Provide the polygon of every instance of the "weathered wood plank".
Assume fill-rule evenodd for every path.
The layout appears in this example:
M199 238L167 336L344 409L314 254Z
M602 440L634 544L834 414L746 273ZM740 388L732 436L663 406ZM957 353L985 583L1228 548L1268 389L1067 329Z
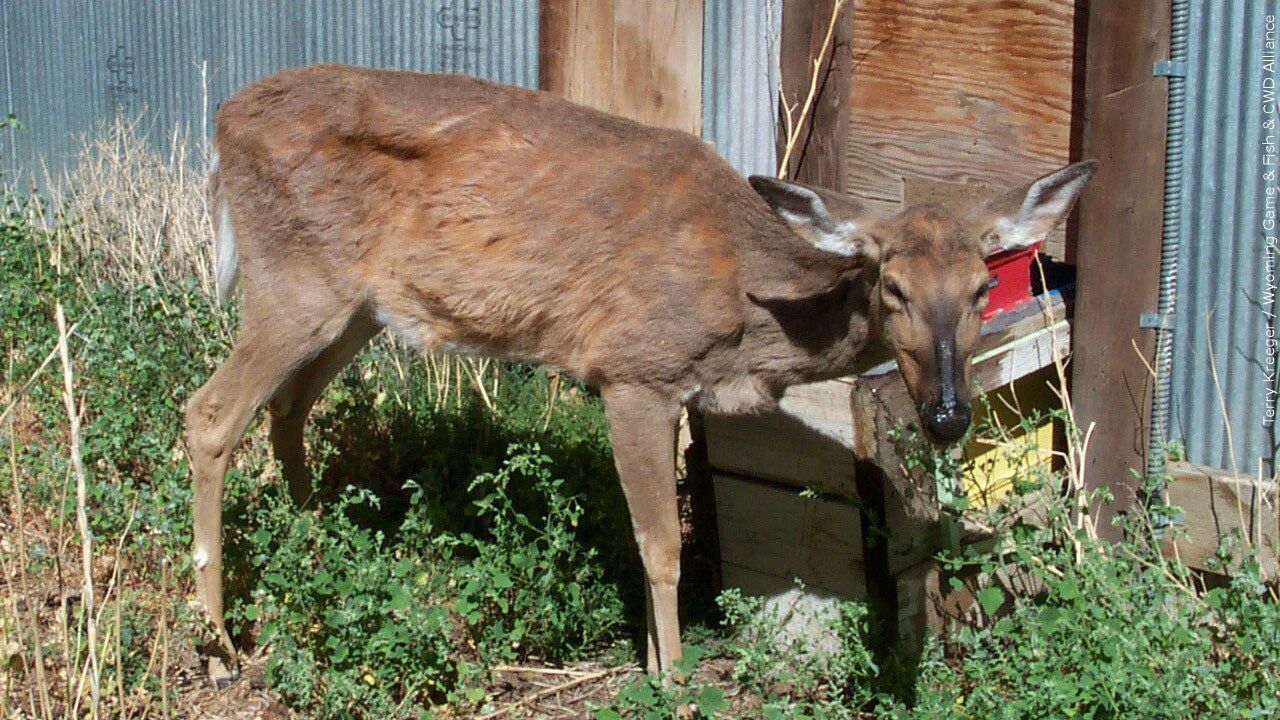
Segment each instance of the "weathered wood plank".
M857 495L854 481L856 460L849 447L852 425L849 401L850 386L841 383L825 384L814 390L818 401L800 409L788 403L784 406L801 414L795 415L787 411L756 415L736 416L706 416L708 457L712 468L738 474L763 478L803 488L815 488L825 492L852 497ZM849 419L849 430L842 433L832 433L825 430L833 425L831 418L839 416L842 411ZM838 399L842 394L845 399L842 404Z
M1142 356L1150 358L1154 350L1154 332L1137 327L1140 314L1155 310L1161 235L1167 82L1151 76L1152 62L1167 57L1170 4L1161 0L1105 0L1091 3L1088 35L1084 155L1102 161L1099 171L1084 193L1080 204L1076 255L1078 272L1073 358L1073 406L1080 427L1094 427L1083 475L1090 488L1109 486L1117 499L1112 505L1093 508L1100 535L1115 539L1123 533L1111 523L1116 513L1135 506L1138 488L1132 470L1144 467L1151 380Z
M854 15L851 125L846 150L846 190L861 197L902 201L902 178L921 178L958 183L976 182L1004 188L1010 179L1047 172L1068 162L1072 120L1072 82L1075 3L1071 0L1015 0L993 4L987 0L859 0Z
M611 111L647 124L677 129L700 136L702 126L701 105L703 0L625 0L614 4L613 76L612 83L614 98Z
M1181 521L1165 544L1167 554L1174 554L1190 567L1204 570L1221 571L1207 562L1216 556L1220 537L1237 533L1240 539L1255 548L1265 577L1273 579L1280 577L1277 561L1280 553L1280 527L1277 516L1277 486L1270 478L1260 481L1256 478L1229 473L1184 462L1169 464L1168 502L1182 509ZM1242 548L1237 544L1234 556L1238 559Z
M540 81L542 88L584 105L607 111L612 109L614 0L542 0L540 11Z
M865 590L862 547L862 530L858 509L850 504L820 497L802 497L798 491L751 480L716 474L714 480L722 562L791 581L798 578L814 589L834 592L846 598L860 598Z
M697 135L701 132L701 104L702 0L544 0L541 7L540 80L542 87L579 103L624 116L649 124L682 130Z
M845 600L861 600L865 598L865 590L853 594L837 593L812 587L798 588L792 578L786 578L756 571L726 562L722 571L725 588L738 588L747 595L765 598L765 612L773 616L779 625L779 633L776 639L791 645L829 652L841 647L836 629L840 614L840 603Z

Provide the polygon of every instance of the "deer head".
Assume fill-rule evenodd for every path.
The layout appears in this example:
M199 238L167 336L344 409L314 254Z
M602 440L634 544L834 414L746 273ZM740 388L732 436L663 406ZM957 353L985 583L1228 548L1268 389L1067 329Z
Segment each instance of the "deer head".
M833 263L862 268L868 284L865 289L873 337L892 352L927 436L936 443L951 443L963 437L971 422L971 361L981 330L981 316L993 284L983 258L994 253L1040 243L1069 212L1097 165L1094 160L1069 165L975 208L955 210L932 206L909 207L895 216L877 219L853 199L832 192L762 176L751 177L751 183L793 233L816 248L831 254Z

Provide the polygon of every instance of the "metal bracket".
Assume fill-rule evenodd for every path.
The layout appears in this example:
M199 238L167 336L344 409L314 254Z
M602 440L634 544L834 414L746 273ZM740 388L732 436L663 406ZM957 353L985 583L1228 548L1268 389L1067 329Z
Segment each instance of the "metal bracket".
M1153 63L1153 75L1157 77L1185 77L1187 73L1187 63L1183 61L1161 60Z
M1145 312L1140 315L1139 320L1139 328L1144 329L1149 329L1168 330L1173 328L1173 314L1162 315L1156 312Z

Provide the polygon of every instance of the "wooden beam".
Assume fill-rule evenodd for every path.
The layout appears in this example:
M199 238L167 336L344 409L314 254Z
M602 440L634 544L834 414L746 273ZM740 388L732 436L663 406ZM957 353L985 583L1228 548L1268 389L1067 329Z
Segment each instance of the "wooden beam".
M540 86L572 101L652 125L677 129L696 135L701 135L702 0L542 0L540 11Z
M1093 427L1084 475L1090 488L1110 487L1116 498L1113 504L1092 508L1100 535L1115 540L1122 532L1111 523L1116 514L1136 506L1138 487L1132 471L1144 467L1152 379L1142 359L1153 356L1154 333L1138 326L1140 314L1155 310L1161 237L1167 82L1151 75L1153 62L1168 57L1169 7L1167 0L1094 0L1089 10L1085 103L1084 156L1102 161L1099 172L1086 190L1079 208L1077 251L1078 270L1072 384L1074 409L1081 429Z
M853 78L853 62L852 53L854 2L850 0L843 7L834 24L830 49L821 61L817 71L815 100L810 115L801 123L799 137L790 159L787 177L797 181L836 190L843 190L845 174L845 150L850 114L850 95ZM819 57L831 21L835 0L787 0L783 4L780 56L781 82L787 103L798 107L791 115L797 119L806 99L814 72L813 61ZM786 147L786 137L779 137L778 160L783 157ZM780 122L780 136L786 133L786 122Z

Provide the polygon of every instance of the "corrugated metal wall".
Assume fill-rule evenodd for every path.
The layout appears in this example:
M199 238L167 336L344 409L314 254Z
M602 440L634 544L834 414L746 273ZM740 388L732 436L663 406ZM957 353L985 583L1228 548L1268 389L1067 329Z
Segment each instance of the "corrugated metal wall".
M779 77L779 44L782 0L743 0L731 3L718 0L706 0L704 7L703 84L703 138L714 143L720 154L742 173L774 174L776 167L776 132Z
M117 114L140 115L153 135L162 135L181 125L198 137L206 109L202 101L201 68L206 68L209 122L215 106L243 83L283 67L330 61L421 70L464 72L501 82L533 87L537 85L538 0L103 0L3 0L3 77L8 107L26 127L7 134L3 152L9 171L33 169L40 158L55 167L76 150L76 138Z
M1277 119L1275 97L1265 97L1264 80L1272 83L1269 92L1276 92L1276 56L1266 52L1267 17L1277 15L1277 0L1195 0L1192 7L1188 71L1183 247L1179 276L1174 355L1172 435L1180 436L1192 461L1220 468L1256 474L1260 457L1270 475L1276 450L1274 420L1277 360L1275 339L1276 249L1266 238L1277 236L1275 225L1263 229L1267 189L1277 187L1277 179L1263 177L1278 166L1265 164L1264 133L1280 140L1280 129L1264 130L1264 121ZM1220 401L1224 401L1230 421L1230 443ZM1273 146L1269 156L1274 163L1278 156ZM1216 384L1210 360L1216 365Z

